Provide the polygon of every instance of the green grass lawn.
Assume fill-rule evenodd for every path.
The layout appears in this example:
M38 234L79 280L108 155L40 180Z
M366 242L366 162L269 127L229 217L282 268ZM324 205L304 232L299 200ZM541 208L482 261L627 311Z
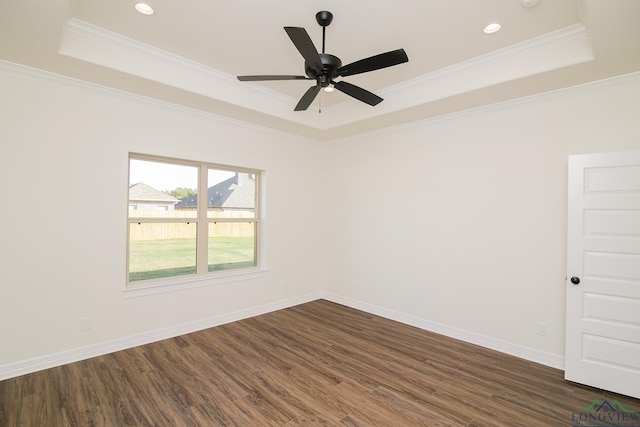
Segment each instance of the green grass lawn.
M132 241L130 247L129 282L192 274L196 274L196 244L195 239L158 239L155 240ZM248 267L255 265L254 237L250 236L240 237L213 237L209 239L208 264L208 271L214 271Z

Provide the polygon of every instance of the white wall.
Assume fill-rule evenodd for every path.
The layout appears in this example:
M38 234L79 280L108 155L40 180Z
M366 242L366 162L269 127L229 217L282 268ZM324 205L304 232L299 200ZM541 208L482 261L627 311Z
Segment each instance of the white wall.
M322 143L74 84L36 72L34 77L21 72L0 72L0 178L4 188L0 218L3 230L0 270L0 371L5 377L77 358L121 347L189 329L301 302L321 296L487 345L557 365L563 356L567 155L578 153L640 149L640 82L637 77L592 90L565 93L337 141ZM266 238L269 272L259 278L128 299L122 292L125 278L125 245L127 181L127 155L129 151L264 169L267 183ZM86 315L92 318L92 329L82 332L79 320ZM548 323L548 336L536 335L536 322Z
M105 350L135 342L151 332L167 333L224 319L237 317L237 313L250 314L297 302L296 298L307 297L322 288L320 280L307 272L315 267L316 251L322 253L319 231L312 226L318 179L318 143L294 136L239 124L157 103L70 83L66 78L52 83L51 76L41 72L32 76L0 72L0 182L4 183L0 219L3 228L0 273L0 367L28 370L42 362L38 358L67 360L68 353L105 344ZM123 292L125 279L128 152L146 153L262 169L266 171L266 216L265 229L268 272L259 278L128 299ZM91 317L92 329L82 332L80 318Z
M599 84L586 91L566 91L557 97L541 96L524 103L513 103L332 143L332 189L339 189L339 205L345 206L346 214L338 219L334 237L341 249L332 280L327 281L326 290L338 298L374 312L521 355L553 365L562 365L564 341L567 175L567 158L570 154L640 149L640 76L607 85ZM536 334L538 321L549 325L546 337Z

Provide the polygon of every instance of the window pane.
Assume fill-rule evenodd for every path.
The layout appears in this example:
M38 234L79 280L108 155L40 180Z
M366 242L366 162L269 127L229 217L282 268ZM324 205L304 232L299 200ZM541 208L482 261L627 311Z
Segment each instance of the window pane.
M130 228L129 269L129 282L192 274L196 274L196 235L197 225L193 223L131 223Z
M195 206L191 207L191 203L184 200L196 198L198 168L194 166L189 166L144 160L130 159L129 202L129 218L149 217L194 218L197 214Z
M208 218L255 218L256 182L256 175L251 173L235 172L213 169L208 169L208 205L207 214Z
M256 265L256 255L255 240L256 222L225 222L223 223L209 223L209 230L208 253L208 271L212 271L234 269L248 267L252 267Z

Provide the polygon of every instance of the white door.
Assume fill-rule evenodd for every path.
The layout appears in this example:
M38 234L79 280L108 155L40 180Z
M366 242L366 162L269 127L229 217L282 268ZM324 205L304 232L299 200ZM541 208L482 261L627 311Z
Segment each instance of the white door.
M572 381L640 398L640 151L569 156L569 184L566 324L565 379Z

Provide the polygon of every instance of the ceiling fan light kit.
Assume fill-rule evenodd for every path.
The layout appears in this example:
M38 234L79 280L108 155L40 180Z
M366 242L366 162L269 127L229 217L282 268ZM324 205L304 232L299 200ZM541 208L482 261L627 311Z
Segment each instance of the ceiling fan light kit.
M333 13L326 11L321 11L316 14L316 20L323 30L322 45L322 53L318 53L316 48L305 29L300 27L284 27L285 31L304 59L304 67L306 76L292 75L261 75L237 76L238 80L243 81L305 80L316 80L316 84L307 90L295 107L294 111L304 111L309 107L322 88L329 92L335 89L372 106L379 104L383 99L369 91L344 81L334 81L335 78L348 76L373 71L407 62L408 58L404 50L400 49L369 57L343 66L341 61L338 57L325 52L325 35L326 27L333 21Z

